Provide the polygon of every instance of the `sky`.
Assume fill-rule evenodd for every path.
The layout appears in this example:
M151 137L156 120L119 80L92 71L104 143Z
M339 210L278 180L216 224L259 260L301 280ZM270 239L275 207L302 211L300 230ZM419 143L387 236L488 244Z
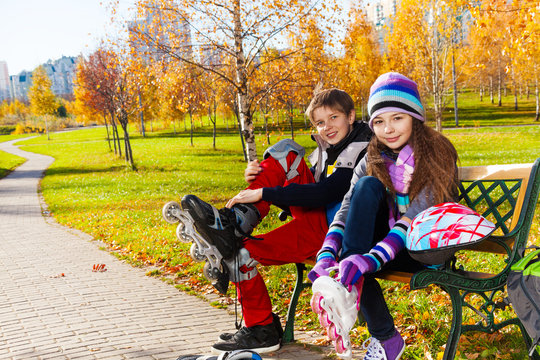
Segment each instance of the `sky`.
M55 60L65 56L87 55L97 49L101 39L107 38L107 34L113 34L118 32L118 27L114 27L111 22L111 13L107 6L111 0L0 0L0 61L7 61L9 75L19 74L23 70L32 71L38 66L50 60ZM125 20L129 20L136 0L117 0L119 4L119 16ZM346 3L350 0L339 0Z
M110 12L107 7L109 0L0 0L0 61L7 61L9 75L19 74L22 70L31 71L50 59L55 60L63 56L77 56L81 54L87 55L96 49L101 39L105 38L107 33L115 29L111 23ZM120 12L127 20L135 0L120 0Z

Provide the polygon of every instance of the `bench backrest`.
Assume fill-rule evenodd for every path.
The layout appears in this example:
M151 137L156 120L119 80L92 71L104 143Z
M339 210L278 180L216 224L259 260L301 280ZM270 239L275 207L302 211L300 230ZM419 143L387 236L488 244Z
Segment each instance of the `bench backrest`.
M485 242L480 245L477 250L508 254L508 250L499 245L503 242L510 247L514 245L521 247L526 246L527 239L538 197L540 185L540 158L532 164L521 164L463 167L459 169L460 185L459 183L460 202L478 212L497 226L492 238L500 241L497 246L493 246L493 243Z

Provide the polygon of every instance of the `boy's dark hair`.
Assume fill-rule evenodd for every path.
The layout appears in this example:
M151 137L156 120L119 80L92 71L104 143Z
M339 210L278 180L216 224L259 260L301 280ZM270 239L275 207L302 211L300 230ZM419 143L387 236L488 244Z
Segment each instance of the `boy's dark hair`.
M313 113L317 108L324 107L328 107L341 112L348 115L354 110L354 103L352 99L349 94L342 90L336 88L332 88L316 92L309 105L305 113L312 122L313 120Z

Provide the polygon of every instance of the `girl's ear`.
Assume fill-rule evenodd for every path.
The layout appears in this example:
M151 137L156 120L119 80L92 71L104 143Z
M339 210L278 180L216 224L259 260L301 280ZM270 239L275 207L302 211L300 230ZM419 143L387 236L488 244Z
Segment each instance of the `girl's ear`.
M355 121L356 119L356 116L355 109L352 109L349 115L348 121L351 126Z

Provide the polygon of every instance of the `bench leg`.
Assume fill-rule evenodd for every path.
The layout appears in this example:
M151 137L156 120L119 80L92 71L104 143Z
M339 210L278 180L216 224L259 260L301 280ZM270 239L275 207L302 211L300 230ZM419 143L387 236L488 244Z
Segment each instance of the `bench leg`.
M450 296L453 310L451 327L443 357L443 360L450 360L454 359L459 341L462 331L462 301L461 296L459 290L452 288L445 288L445 290Z
M306 285L304 285L304 272L306 268L305 264L300 263L296 263L296 270L297 270L295 287L292 295L290 303L288 308L286 324L282 340L282 343L288 343L294 341L294 326L295 314L298 301L301 293Z

